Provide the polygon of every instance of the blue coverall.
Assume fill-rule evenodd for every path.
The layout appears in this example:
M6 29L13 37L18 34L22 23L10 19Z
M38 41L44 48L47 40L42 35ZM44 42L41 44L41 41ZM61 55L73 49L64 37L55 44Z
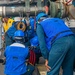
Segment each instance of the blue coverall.
M31 39L30 40L31 47L36 47L31 49L35 52L36 56L36 61L37 65L39 62L39 58L42 56L41 53L39 46L39 44L38 37L35 35L36 36Z
M73 32L65 25L64 21L58 18L54 18L50 19L52 18L48 18L42 21L38 24L37 25L37 30L36 28L38 38L39 40L40 49L43 57L48 60L48 64L51 68L51 69L48 73L47 71L47 75L59 75L59 72L61 65L63 69L63 75L73 75L73 66L75 58L75 37Z
M26 75L31 75L31 73L29 74L26 73L27 71L26 59L28 55L29 51L29 49L22 44L20 43L15 43L11 44L11 45L6 47L4 54L6 58L5 68L4 73L7 75L23 75L21 74ZM33 68L32 67L32 69L33 69Z

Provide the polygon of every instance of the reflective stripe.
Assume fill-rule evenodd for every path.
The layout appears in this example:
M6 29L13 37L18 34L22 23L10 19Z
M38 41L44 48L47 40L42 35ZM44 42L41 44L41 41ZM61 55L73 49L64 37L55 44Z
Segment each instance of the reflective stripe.
M14 46L21 47L25 48L26 47L22 44L18 43L15 43L9 46Z

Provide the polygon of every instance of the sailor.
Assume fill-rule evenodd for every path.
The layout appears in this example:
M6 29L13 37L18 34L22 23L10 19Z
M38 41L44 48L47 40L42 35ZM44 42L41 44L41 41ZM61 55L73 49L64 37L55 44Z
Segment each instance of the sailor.
M36 30L39 42L40 49L43 57L44 57L45 61L45 66L48 72L47 71L47 75L59 75L59 72L61 65L63 70L63 75L68 75L66 74L71 75L73 75L73 68L75 57L75 38L74 34L71 30L71 29L66 26L64 21L62 19L56 18L48 18L48 15L43 12L39 13L36 17L37 24L37 28Z
M33 72L34 69L35 68L29 65L27 67L26 63L26 59L27 59L29 55L29 51L28 47L27 47L23 44L24 40L24 32L22 30L18 30L14 33L14 37L15 43L11 44L11 45L6 47L4 54L6 58L5 67L4 73L7 75L31 75L32 71ZM30 69L31 69L31 70L30 71Z
M4 31L2 31L2 40L4 41L5 39L5 45L7 46L13 43L13 40L9 37L7 33L8 29L10 29L10 28L14 22L15 21L11 18L5 17L6 18L2 18L3 28ZM4 33L3 34L3 32L4 32Z

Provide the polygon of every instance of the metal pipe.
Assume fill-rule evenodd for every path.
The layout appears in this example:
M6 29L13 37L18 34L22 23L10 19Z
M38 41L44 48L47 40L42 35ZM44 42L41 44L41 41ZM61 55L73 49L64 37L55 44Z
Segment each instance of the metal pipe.
M19 0L7 1L8 0L4 1L2 1L4 0L0 1L0 6L14 6L12 5L16 6L20 5L24 5L29 1L23 0ZM30 5L35 4L37 4L37 0L29 0Z
M2 6L4 7L0 7L0 16L6 16L13 17L11 16L15 17L13 16L19 16L19 13L22 13L25 17L27 12L28 12L26 7L22 6L16 7L8 7ZM45 8L43 7L37 8L39 7L31 7L29 8L30 12L29 10L30 16L34 16L36 11L36 13L40 12L43 12L41 11L45 12Z
M7 6L11 5L20 4L24 3L24 0L19 0L7 1L2 1L4 0L0 1L0 6L5 6L3 5Z

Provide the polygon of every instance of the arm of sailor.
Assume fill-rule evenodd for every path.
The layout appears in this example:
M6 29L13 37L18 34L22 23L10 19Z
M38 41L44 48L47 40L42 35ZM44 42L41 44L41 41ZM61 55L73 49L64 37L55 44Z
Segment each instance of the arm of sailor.
M39 41L39 44L42 55L45 59L48 59L48 50L46 46L45 37L43 29L41 25L37 25L37 29L36 30Z

